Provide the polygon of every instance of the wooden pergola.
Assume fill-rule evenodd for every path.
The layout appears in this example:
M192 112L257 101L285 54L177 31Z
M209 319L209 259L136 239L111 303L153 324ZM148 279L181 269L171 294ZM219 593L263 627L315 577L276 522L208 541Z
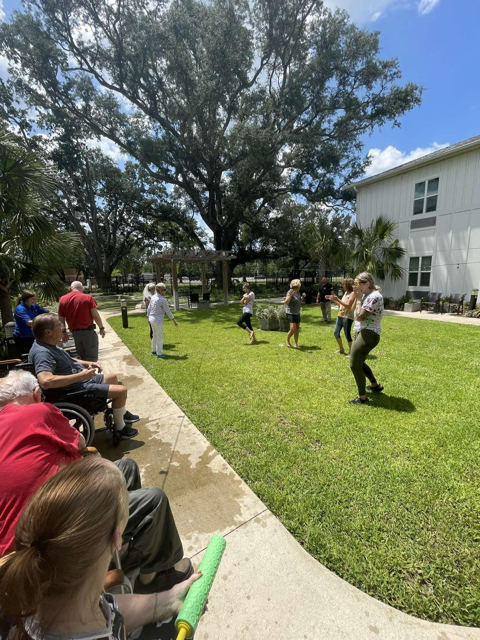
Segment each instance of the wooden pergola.
M206 263L222 261L223 290L224 300L224 304L228 306L228 262L237 257L229 251L201 250L168 250L155 255L150 261L155 265L157 283L160 279L160 264L171 264L171 272L174 302L174 309L179 311L179 299L177 269L177 263L196 263L201 265L201 272L202 294L206 292L207 287L206 276Z

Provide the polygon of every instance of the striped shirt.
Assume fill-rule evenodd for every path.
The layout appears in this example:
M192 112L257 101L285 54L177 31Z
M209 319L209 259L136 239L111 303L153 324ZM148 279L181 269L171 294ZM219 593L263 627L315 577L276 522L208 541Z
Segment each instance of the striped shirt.
M164 297L157 293L151 298L148 308L148 321L150 322L159 323L164 321L165 313L169 318L173 319L173 316L170 310L168 302Z

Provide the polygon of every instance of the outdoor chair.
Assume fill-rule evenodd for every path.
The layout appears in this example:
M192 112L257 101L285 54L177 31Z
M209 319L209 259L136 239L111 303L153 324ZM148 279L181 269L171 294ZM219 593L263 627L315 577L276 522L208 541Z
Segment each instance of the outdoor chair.
M422 309L426 308L427 311L433 308L433 313L439 313L440 309L440 302L442 294L443 293L429 292L427 298L426 302L422 302Z
M202 298L204 302L210 302L210 292L206 292L208 293L203 293L203 294Z
M448 302L443 302L443 312L446 306L449 313L452 307L457 307L457 315L459 315L461 310L463 315L464 301L466 294L461 294L458 293L454 294L450 294Z
M197 293L191 293L188 299L188 304L189 308L192 304L196 304L198 308L199 298L199 294Z

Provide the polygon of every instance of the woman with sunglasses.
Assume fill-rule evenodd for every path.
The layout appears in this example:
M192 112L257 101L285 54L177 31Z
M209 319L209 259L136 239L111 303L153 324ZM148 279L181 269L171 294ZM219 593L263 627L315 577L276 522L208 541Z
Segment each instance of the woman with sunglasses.
M368 403L369 399L366 395L366 390L378 393L382 392L384 387L378 383L371 369L365 362L368 355L380 342L381 323L384 307L383 298L378 289L371 274L367 272L363 272L356 277L354 283L355 298L361 303L357 306L354 329L354 340L350 356L350 367L356 381L358 389L358 397L350 402L350 404L363 404ZM372 384L366 387L366 377Z

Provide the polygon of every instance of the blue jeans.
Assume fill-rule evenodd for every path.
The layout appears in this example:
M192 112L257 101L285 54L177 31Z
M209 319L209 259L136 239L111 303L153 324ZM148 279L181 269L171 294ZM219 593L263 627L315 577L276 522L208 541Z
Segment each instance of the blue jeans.
M334 335L336 339L340 338L341 331L343 327L346 340L348 343L352 343L351 328L354 320L348 318L338 317L337 318L334 330Z

